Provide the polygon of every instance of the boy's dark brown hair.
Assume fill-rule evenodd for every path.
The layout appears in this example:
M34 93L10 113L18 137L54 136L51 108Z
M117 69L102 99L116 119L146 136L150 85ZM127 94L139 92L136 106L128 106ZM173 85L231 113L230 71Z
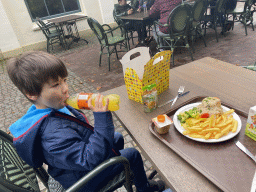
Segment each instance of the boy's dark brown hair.
M18 57L9 59L7 63L7 71L10 78L17 88L27 97L26 94L36 96L40 95L44 84L50 80L58 81L58 77L64 78L68 76L67 68L62 61L58 58L48 53L41 51L34 51L25 53ZM34 101L28 99L32 102Z

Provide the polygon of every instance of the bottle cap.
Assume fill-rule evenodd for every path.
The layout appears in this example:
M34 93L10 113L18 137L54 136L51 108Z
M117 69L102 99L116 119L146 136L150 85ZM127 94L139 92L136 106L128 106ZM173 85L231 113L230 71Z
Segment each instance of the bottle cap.
M158 122L163 122L161 123L165 122L165 116L163 115L158 115L157 118Z

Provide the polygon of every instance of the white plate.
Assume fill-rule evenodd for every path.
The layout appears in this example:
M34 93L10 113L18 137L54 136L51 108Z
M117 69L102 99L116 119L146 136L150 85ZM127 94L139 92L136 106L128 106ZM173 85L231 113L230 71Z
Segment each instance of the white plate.
M199 138L193 138L187 135L183 135L193 140L201 142L210 143L215 143L225 141L230 139L234 137L240 132L242 125L240 117L234 112L235 113L232 113L234 119L237 120L238 124L237 131L234 133L230 132L229 134L218 139L209 139L207 140ZM173 121L176 128L183 136L182 132L185 130L181 125L180 122L176 116L182 112L187 111L193 108L193 107L197 107L197 106L202 103L200 102L196 103L194 103L184 106L178 110L176 112L173 117ZM222 105L223 110L224 112L230 110L229 108Z

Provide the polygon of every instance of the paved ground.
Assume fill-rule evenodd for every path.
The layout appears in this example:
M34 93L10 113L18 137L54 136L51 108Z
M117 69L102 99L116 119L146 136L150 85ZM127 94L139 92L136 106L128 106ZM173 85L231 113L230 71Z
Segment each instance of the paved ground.
M88 40L89 44L87 45L82 41L77 44L72 45L71 50L63 51L61 47L55 46L53 53L54 54L65 62L69 70L69 76L68 81L71 95L78 92L101 92L124 84L122 68L121 63L116 59L114 54L111 57L111 72L108 71L106 56L104 56L101 67L98 66L99 52L99 45L98 41L91 31L87 31L82 37ZM208 56L222 60L237 65L250 65L255 63L255 48L256 32L252 31L251 27L248 27L248 36L245 36L243 24L236 22L234 30L227 33L226 37L220 36L218 44L216 41L213 29L208 31L206 37L207 47L205 47L200 39L195 43L195 48L194 59L196 60ZM26 113L27 110L31 105L19 91L11 83L6 72L5 62L0 62L0 129L9 133L9 126ZM116 131L122 133L125 139L125 147L134 147L139 150L135 143L118 121L114 116L114 122ZM175 52L175 67L192 62L185 49L180 49ZM143 157L145 170L149 173L152 168L151 163ZM86 114L91 124L94 124L94 119L91 111L84 111ZM42 185L42 191L45 191L44 187ZM119 191L125 191L122 187ZM120 58L124 54L120 54Z

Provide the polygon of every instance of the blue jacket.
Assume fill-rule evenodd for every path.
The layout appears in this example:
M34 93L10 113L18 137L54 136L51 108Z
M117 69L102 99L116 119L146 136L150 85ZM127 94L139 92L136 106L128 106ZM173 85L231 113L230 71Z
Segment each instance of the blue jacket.
M85 116L69 106L65 107L60 110L50 109L36 109L35 105L32 105L24 116L16 122L10 127L10 131L15 137L13 141L18 153L25 162L31 166L36 167L41 167L44 161L48 166L48 173L54 178L62 184L64 188L68 188L86 174L98 165L105 160L117 155L120 155L119 151L114 149L113 143L114 141L114 127L111 112L94 112L95 124L94 128L89 125ZM70 112L74 115L73 117Z

